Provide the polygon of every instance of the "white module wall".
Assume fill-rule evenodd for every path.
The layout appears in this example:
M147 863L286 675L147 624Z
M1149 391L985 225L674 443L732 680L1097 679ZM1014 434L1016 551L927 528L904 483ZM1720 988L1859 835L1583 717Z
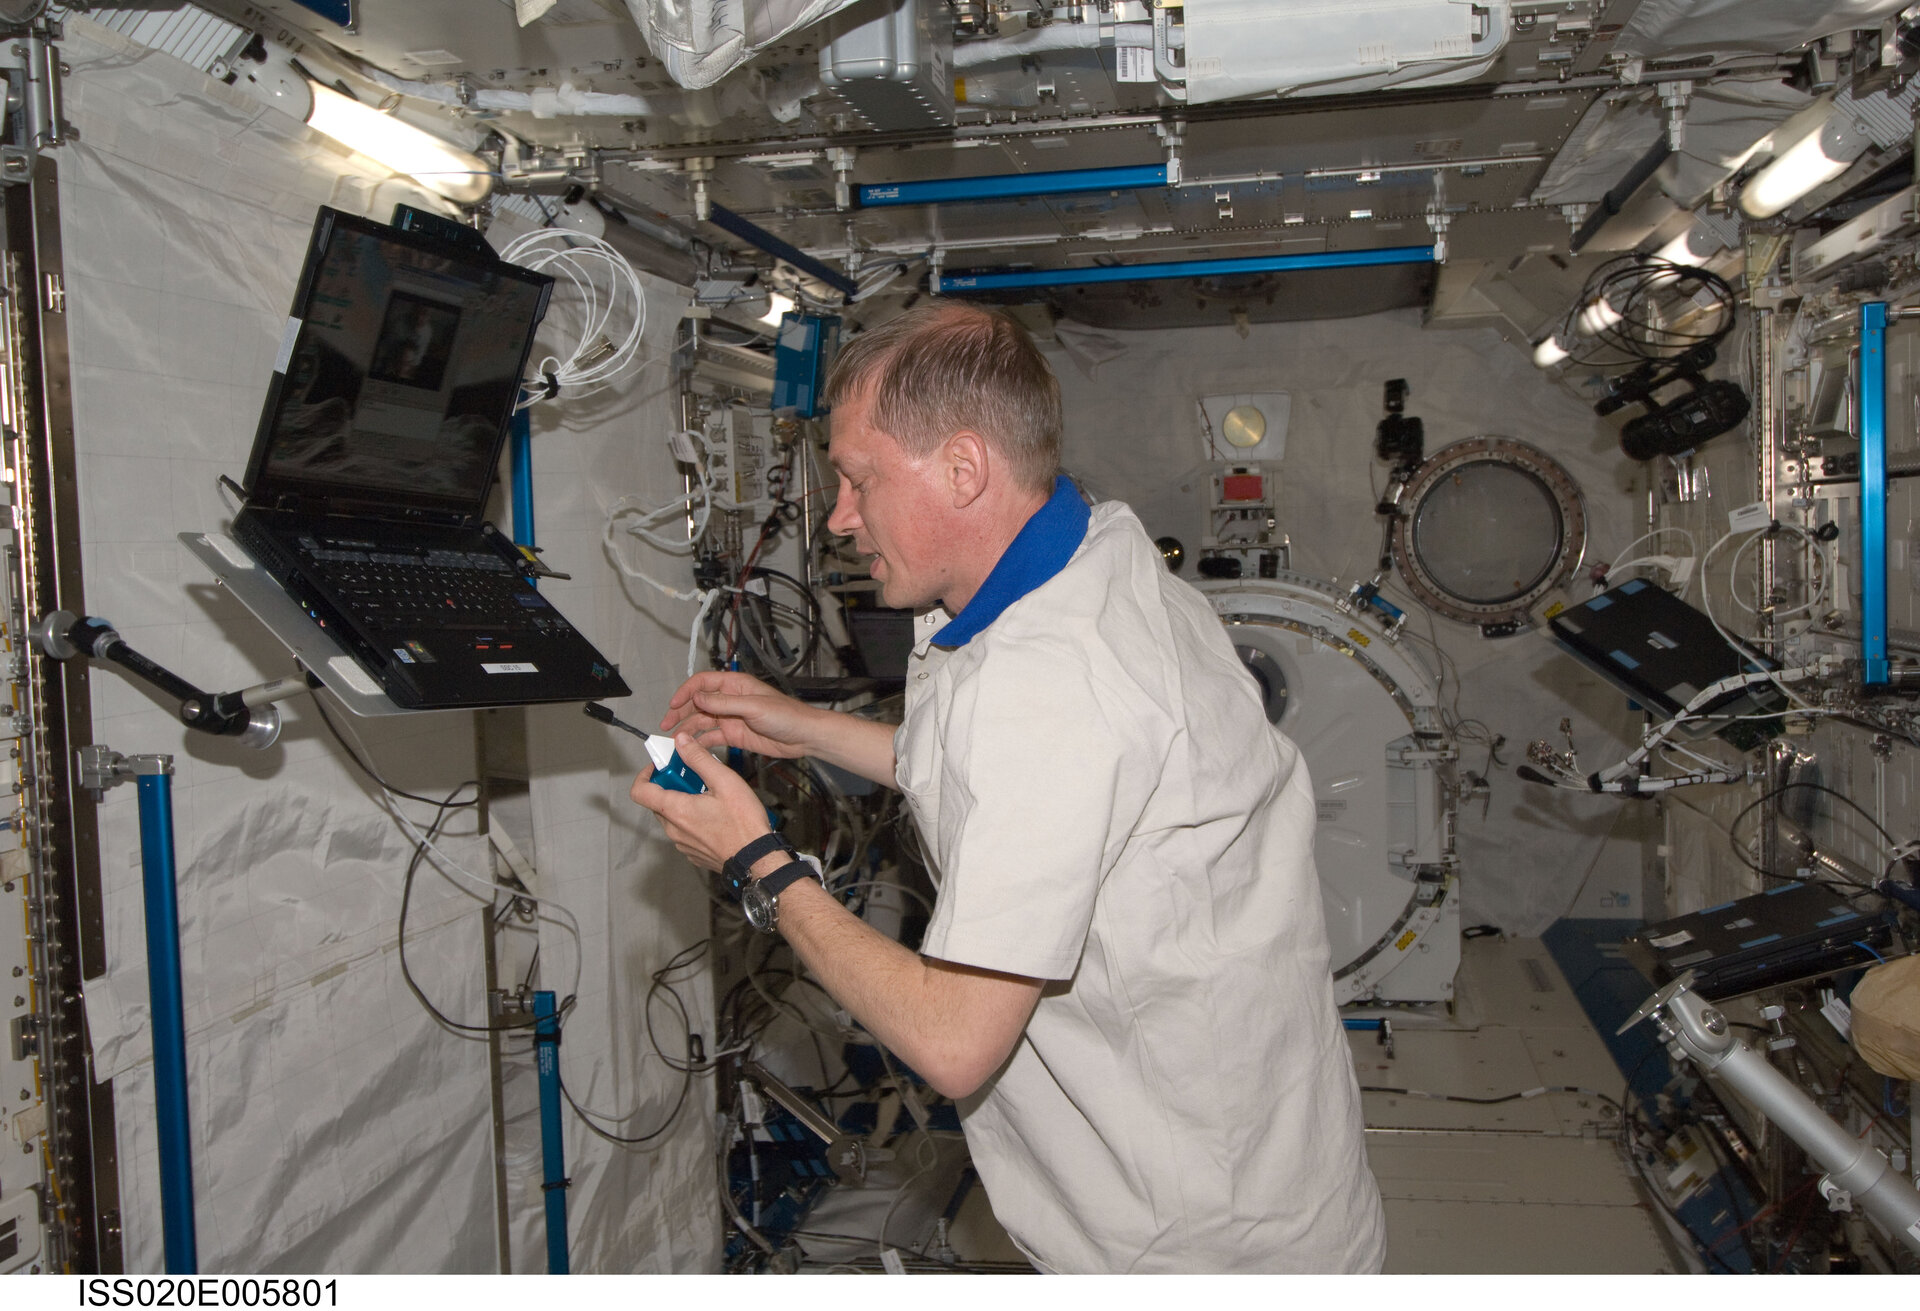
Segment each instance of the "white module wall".
M106 669L92 674L95 738L125 752L171 752L176 760L175 799L200 1260L204 1270L473 1271L497 1269L486 1044L438 1029L402 985L394 943L399 886L412 847L301 699L283 704L288 729L265 753L184 732L169 707ZM385 218L396 200L422 201L383 171L177 62L70 19L67 92L75 139L59 152L87 603L137 647L207 688L232 688L291 672L290 659L176 542L177 532L217 530L232 514L214 479L241 474L317 204ZM562 1068L581 1103L625 1117L614 1132L645 1133L673 1107L681 1081L643 1047L640 1004L653 969L704 932L706 901L687 868L624 797L638 760L571 707L530 715L532 846L538 889L575 914L586 937ZM656 366L591 411L538 417L536 493L548 559L576 580L546 585L558 605L620 662L639 695L621 713L646 721L684 662L686 615L625 600L598 544L599 504L626 489L666 495L674 481L665 439L674 411ZM638 1152L617 1150L568 1123L575 1270L698 1270L714 1266L718 1235L704 1084L670 1131ZM130 787L109 794L99 818L110 969L85 990L100 1075L114 1080L127 1269L159 1270L161 1250L135 798ZM407 960L421 987L459 1018L481 1022L484 901L458 881L423 868L410 915ZM440 796L474 773L473 717L456 712L358 721L368 753L397 786ZM515 1269L542 1268L537 1133L521 1118L508 1126ZM570 937L543 937L542 985L571 991L576 953ZM449 825L446 852L484 878L490 859L469 818ZM666 308L649 327L641 358L664 355L676 315ZM685 990L699 1028L712 1006L699 977ZM518 1040L509 1044L509 1075L531 1061ZM676 293L654 281L649 295L668 308ZM518 1106L532 1080L509 1077Z

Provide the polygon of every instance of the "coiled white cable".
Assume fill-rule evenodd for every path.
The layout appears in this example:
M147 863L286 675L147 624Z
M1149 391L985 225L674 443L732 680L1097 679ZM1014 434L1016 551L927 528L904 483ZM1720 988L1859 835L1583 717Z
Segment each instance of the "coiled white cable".
M582 319L578 340L564 360L550 354L541 360L534 378L525 383L518 409L555 397L580 398L607 388L624 375L636 356L645 329L647 312L646 294L632 265L605 239L572 229L541 228L513 240L500 253L503 259L529 269L552 274L572 289L580 304ZM625 333L615 340L624 319Z

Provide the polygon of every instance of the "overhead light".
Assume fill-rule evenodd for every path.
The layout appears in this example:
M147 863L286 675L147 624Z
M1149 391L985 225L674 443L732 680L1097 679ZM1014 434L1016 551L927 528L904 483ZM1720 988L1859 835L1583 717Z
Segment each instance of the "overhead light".
M777 292L770 292L769 297L770 309L759 321L777 327L786 315L795 309L795 301L790 297Z
M1622 322L1624 316L1603 297L1599 297L1584 307L1577 318L1575 326L1580 333L1589 336L1598 336L1608 329Z
M309 125L352 149L398 172L410 175L423 186L456 203L473 204L484 198L492 187L492 171L486 161L396 117L381 112L316 82L311 85L313 103L306 120Z
M1539 368L1546 369L1570 357L1571 351L1564 339L1557 335L1550 335L1535 345L1532 356L1533 364Z
M1717 235L1696 224L1656 251L1654 259L1691 267L1703 267L1708 259L1723 247Z
M1778 155L1747 182L1739 198L1740 207L1749 217L1760 219L1772 217L1810 192L1844 172L1869 144L1869 138L1844 114L1829 114L1825 122Z

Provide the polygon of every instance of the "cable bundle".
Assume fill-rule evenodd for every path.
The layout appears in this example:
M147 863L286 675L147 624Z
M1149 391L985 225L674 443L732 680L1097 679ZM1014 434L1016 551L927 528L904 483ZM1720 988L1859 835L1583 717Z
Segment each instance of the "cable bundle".
M583 232L548 227L539 229L515 239L500 252L503 259L534 271L549 273L574 290L581 304L582 322L578 339L564 360L552 355L542 358L535 377L525 384L518 409L565 394L569 399L590 395L606 388L623 376L636 356L648 316L644 290L632 265L606 240Z
M1726 281L1708 270L1657 257L1631 254L1607 262L1595 271L1554 334L1560 341L1580 344L1572 353L1577 364L1606 368L1630 364L1662 364L1675 361L1702 346L1716 346L1735 325L1735 293Z

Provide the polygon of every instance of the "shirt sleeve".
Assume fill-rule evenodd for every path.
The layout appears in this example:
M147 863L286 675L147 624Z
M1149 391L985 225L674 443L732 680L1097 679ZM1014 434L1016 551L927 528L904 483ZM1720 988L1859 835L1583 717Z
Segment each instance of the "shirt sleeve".
M936 851L943 886L921 951L930 956L974 967L1044 979L1069 979L1078 965L1102 880L1112 868L1145 800L1146 786L1118 718L1124 698L1100 687L1070 647L1057 641L998 644L956 688L941 733L944 758Z

